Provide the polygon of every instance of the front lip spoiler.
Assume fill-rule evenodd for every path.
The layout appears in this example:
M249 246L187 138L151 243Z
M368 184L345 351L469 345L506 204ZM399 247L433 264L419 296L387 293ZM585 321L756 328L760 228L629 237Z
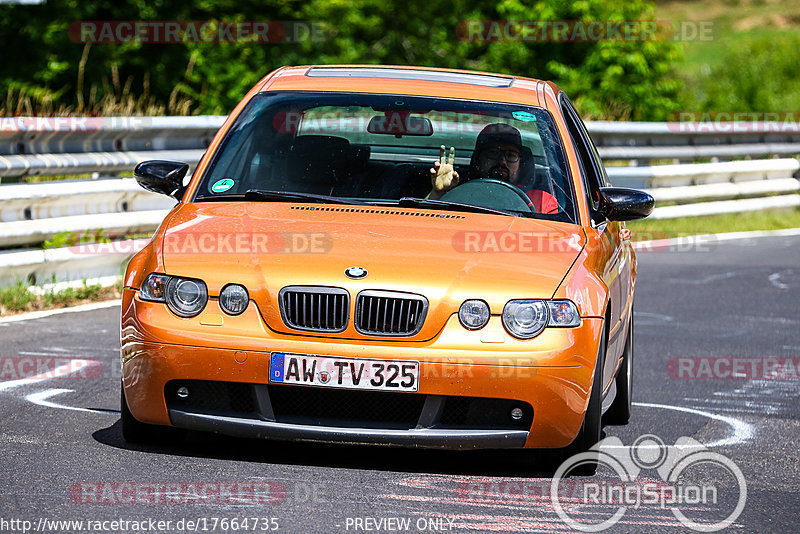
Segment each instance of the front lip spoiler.
M342 427L333 427L291 424L219 415L198 414L176 409L168 409L171 422L177 427L193 430L214 432L237 437L309 441L336 443L365 444L406 447L460 450L461 449L480 449L523 448L530 432L523 430L439 429L435 428L426 428L405 430L387 429L369 429Z

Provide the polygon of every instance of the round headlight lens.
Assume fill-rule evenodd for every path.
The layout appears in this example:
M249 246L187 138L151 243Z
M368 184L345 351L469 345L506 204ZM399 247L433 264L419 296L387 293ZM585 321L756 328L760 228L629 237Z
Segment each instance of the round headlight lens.
M207 289L204 282L197 280L178 278L171 278L167 284L166 297L167 304L171 311L181 317L193 317L200 313L204 308L207 302Z
M504 308L502 319L503 324L507 331L513 336L522 339L529 339L534 337L540 333L547 325L549 318L549 312L547 304L543 301L539 300L514 300L508 302Z
M249 301L249 296L245 287L237 284L229 284L224 287L220 293L219 302L222 309L227 313L231 315L239 315L247 308Z
M490 310L488 304L481 300L467 300L460 307L458 315L462 326L469 330L476 330L482 328L488 323L490 316Z

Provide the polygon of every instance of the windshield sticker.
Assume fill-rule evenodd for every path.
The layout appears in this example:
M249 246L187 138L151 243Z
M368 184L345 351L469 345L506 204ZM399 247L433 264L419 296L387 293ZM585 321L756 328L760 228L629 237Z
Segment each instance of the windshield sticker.
M528 112L522 111L516 111L511 114L515 119L526 122L536 121L536 116Z
M225 178L215 182L211 187L211 191L215 193L220 193L230 190L234 185L234 180L229 178Z

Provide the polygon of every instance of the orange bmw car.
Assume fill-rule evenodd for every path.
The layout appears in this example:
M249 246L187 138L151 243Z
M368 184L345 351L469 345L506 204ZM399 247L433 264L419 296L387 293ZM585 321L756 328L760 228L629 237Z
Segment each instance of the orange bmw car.
M631 411L635 258L624 222L649 215L654 199L642 191L610 187L600 158L582 122L566 95L553 83L512 76L425 68L361 66L281 67L261 80L230 114L189 180L185 163L154 161L138 164L134 175L142 186L178 200L147 246L132 259L125 274L121 321L122 429L127 441L157 438L169 427L249 437L457 449L492 448L589 448L599 440L602 422L626 423Z

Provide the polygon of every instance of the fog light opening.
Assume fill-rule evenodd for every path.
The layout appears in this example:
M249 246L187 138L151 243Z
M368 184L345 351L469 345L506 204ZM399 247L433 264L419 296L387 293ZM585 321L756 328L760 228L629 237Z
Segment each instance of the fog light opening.
M189 394L189 391L187 387L183 386L178 388L176 394L178 398L184 399L188 398Z
M510 416L512 420L516 421L520 421L523 417L524 413L522 409L518 407L514 407L510 412Z

